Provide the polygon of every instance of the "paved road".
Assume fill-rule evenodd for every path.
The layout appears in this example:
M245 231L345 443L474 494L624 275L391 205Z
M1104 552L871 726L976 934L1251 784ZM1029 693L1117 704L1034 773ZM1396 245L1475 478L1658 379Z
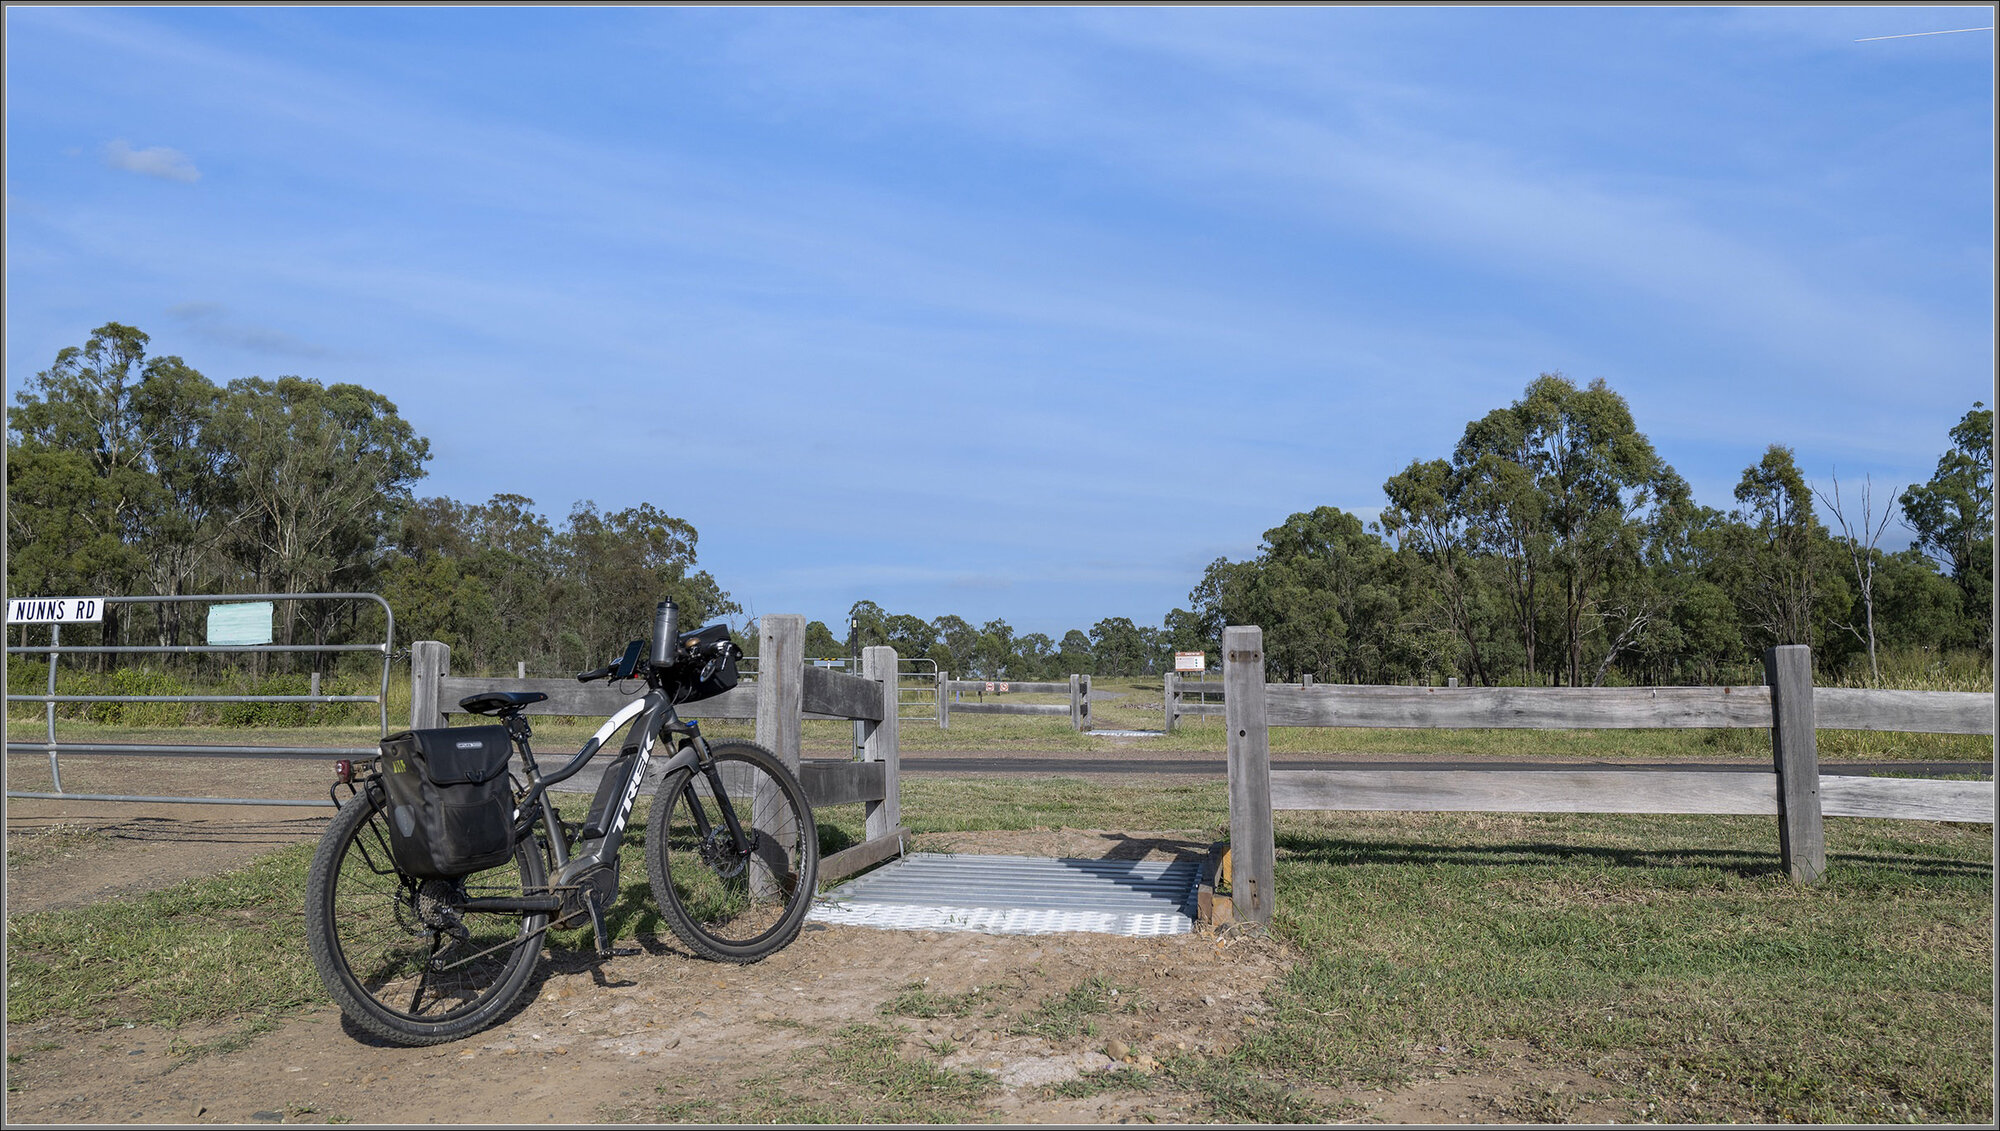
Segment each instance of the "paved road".
M1007 755L932 757L912 755L901 758L901 772L914 775L929 774L993 775L1008 774L1092 776L1126 774L1181 774L1226 777L1226 762L1222 759ZM1632 764L1578 761L1533 763L1486 760L1356 761L1325 759L1273 759L1274 770L1351 769L1396 770L1478 770L1569 771L1594 768L1613 768L1647 771L1685 771L1772 772L1768 763L1693 762ZM1928 777L1973 774L1992 777L1991 762L1905 762L1822 762L1822 774L1866 776L1899 775ZM594 792L607 759L597 759L559 787L561 792ZM666 759L657 757L649 768L647 791L656 783ZM543 770L552 770L561 762L543 758Z
M916 755L901 758L901 771L906 773L1059 774L1183 773L1219 776L1228 771L1224 759L1196 761L1137 758L1039 758L1031 756L932 758ZM1273 759L1272 770L1355 769L1388 770L1477 770L1570 771L1593 768L1612 768L1651 771L1689 771L1772 772L1769 763L1737 763L1703 762L1634 764L1575 761L1556 763L1535 763L1492 761L1377 761ZM1936 776L1970 774L1992 776L1991 762L1903 762L1822 762L1822 774L1869 776L1894 775Z

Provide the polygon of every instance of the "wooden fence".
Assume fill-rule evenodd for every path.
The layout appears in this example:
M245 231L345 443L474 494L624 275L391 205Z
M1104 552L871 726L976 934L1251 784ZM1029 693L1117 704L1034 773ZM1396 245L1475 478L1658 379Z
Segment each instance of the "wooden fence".
M755 721L755 741L776 753L798 776L810 802L816 806L864 803L866 841L827 856L820 863L821 880L838 879L900 854L910 835L900 820L897 658L893 647L864 648L861 676L804 665L805 617L773 613L760 618L760 678L716 696L679 708L683 718ZM479 678L451 676L449 646L431 640L412 644L412 728L441 727L463 697L486 690L543 692L550 698L524 708L523 714L607 717L632 701L628 693L604 683L580 684L573 679ZM805 719L852 719L858 724L855 759L801 759L801 720Z
M1089 675L1072 674L1067 683L1049 682L950 680L939 677L938 720L941 728L949 730L949 716L954 713L973 713L1048 716L1068 716L1075 731L1091 729L1090 708L1091 684ZM1069 694L1069 704L1023 704L979 701L974 703L952 702L952 693L1001 694Z
M1274 809L1739 814L1776 814L1781 860L1795 882L1811 883L1825 871L1823 816L1851 816L1991 823L1995 807L1994 782L1820 776L1815 728L1994 735L1994 698L1988 694L1813 688L1810 650L1788 645L1765 653L1766 684L1740 687L1541 688L1432 688L1265 684L1261 627L1230 626L1223 639L1231 846L1232 913L1237 920L1268 924L1274 905ZM1272 772L1267 734L1270 726L1581 729L1770 727L1773 740L1773 774L1720 771L1662 772L1635 769L1398 771L1346 770Z
M1225 715L1225 705L1223 700L1224 686L1221 682L1200 678L1189 680L1177 671L1168 670L1163 675L1164 729L1169 733L1176 731L1183 717L1212 717Z

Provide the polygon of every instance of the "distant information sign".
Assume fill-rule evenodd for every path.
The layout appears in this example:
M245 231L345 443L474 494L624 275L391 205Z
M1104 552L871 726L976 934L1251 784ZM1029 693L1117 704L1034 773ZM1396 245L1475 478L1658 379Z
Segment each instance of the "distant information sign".
M1206 663L1205 652L1175 652L1175 672L1202 672L1206 670Z
M8 600L6 621L7 625L50 623L101 623L103 612L103 599L96 597L67 597L63 598L21 598Z
M269 644L273 639L274 603L269 601L211 605L207 613L207 643L212 646L235 646Z

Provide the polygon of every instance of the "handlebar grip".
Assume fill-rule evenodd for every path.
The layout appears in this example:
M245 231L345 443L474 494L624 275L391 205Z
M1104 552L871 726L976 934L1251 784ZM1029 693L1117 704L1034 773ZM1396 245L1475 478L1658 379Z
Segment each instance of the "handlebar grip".
M614 669L615 665L610 665L588 672L577 674L576 679L580 682L587 682L607 678Z

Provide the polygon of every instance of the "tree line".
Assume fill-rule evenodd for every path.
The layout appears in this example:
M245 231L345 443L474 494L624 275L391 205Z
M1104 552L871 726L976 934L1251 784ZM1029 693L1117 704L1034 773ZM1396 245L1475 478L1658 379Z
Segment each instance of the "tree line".
M1017 637L1002 619L975 628L955 615L929 621L859 602L850 615L860 643L893 644L901 655L929 656L945 669L984 677L1047 678L1074 672L1127 676L1166 670L1175 651L1202 651L1216 661L1223 625L1260 624L1272 677L1340 682L1584 685L1755 682L1764 647L1807 643L1827 671L1863 662L1879 680L1879 656L1886 649L1989 650L1993 570L1993 412L1977 401L1956 426L1930 480L1882 499L1871 482L1810 484L1789 447L1773 444L1742 472L1730 511L1703 506L1635 424L1627 402L1600 380L1581 388L1560 374L1542 374L1513 403L1470 422L1449 456L1414 461L1384 483L1385 505L1374 523L1330 505L1291 515L1246 560L1215 559L1181 606L1154 628L1113 617L1054 641L1040 632ZM1879 545L1894 513L1914 537L1908 549L1888 553ZM846 654L825 625L813 622L807 650Z
M397 640L442 639L464 670L496 671L523 660L551 670L591 668L622 646L664 595L679 601L690 624L741 611L710 574L696 568L697 533L691 525L646 503L610 513L582 500L559 526L535 512L533 499L502 493L481 504L414 494L430 457L429 444L383 395L355 384L324 384L298 376L248 377L217 385L176 356L148 356L148 335L116 322L99 327L82 346L67 347L19 393L8 417L8 590L10 594L157 595L376 592L395 610ZM384 626L375 603L301 599L284 603L277 629L280 643L380 641ZM107 606L104 639L121 644L199 645L204 625L199 602Z
M1807 643L1830 670L1910 647L1985 650L1992 644L1992 411L1976 402L1953 429L1930 480L1877 497L1873 482L1810 484L1790 448L1773 444L1742 472L1729 511L1703 506L1637 427L1626 401L1600 380L1582 388L1558 374L1542 374L1511 404L1471 421L1449 455L1415 460L1384 483L1385 504L1374 523L1330 505L1288 516L1246 560L1216 559L1157 627L1114 616L1055 636L949 615L928 619L857 601L840 629L809 622L806 654L829 658L881 643L965 677L1029 679L1160 673L1178 650L1217 654L1224 624L1261 624L1275 678L1368 683L1589 684L1754 682L1757 657L1768 644ZM378 592L396 612L398 640L442 639L462 671L555 673L595 666L649 620L654 602L671 595L692 625L742 612L697 559L694 526L647 503L608 513L586 499L554 523L528 497L500 493L481 503L417 495L430 445L383 395L357 385L252 376L217 385L175 356L149 356L147 334L109 322L27 384L8 416L8 585L10 595ZM367 602L287 601L278 629L281 642L341 643L381 638L380 609ZM118 643L200 644L199 604L112 605L103 632ZM1894 515L1913 543L1892 554L1879 546ZM755 652L754 625L739 636Z

